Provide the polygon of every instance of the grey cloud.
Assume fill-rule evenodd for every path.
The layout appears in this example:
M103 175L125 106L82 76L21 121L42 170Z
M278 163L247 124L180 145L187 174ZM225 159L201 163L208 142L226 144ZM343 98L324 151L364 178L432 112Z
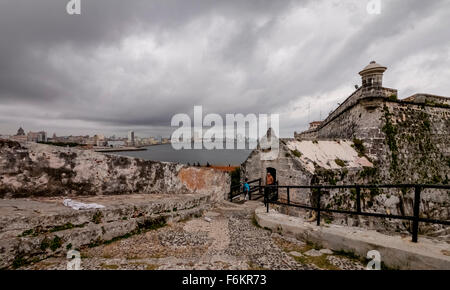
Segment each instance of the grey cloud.
M297 105L305 110L307 102L312 106L310 118L318 119L320 110L323 116L347 96L335 93L346 86L351 94L351 88L358 80L357 72L373 58L395 70L417 53L437 53L441 55L440 68L450 65L448 30L450 9L445 1L383 1L382 15L368 15L365 10L365 1L346 1L342 4L333 6L325 1L238 1L134 0L130 1L110 0L82 0L82 16L70 16L65 13L66 0L5 0L0 3L0 112L15 106L14 115L2 116L1 133L13 133L23 118L35 120L35 126L45 126L49 131L57 127L56 123L82 123L97 124L99 130L113 132L138 127L144 129L169 132L170 118L177 113L191 113L193 105L204 105L205 113L256 113L287 112ZM282 133L287 136L305 127L308 117L304 114L294 118L282 118ZM300 27L307 26L301 33L296 33L296 18L289 13L309 9L324 19L305 19ZM444 95L449 88L444 78L434 80ZM389 75L389 82L395 85L402 76ZM421 67L427 74L437 67L430 64ZM139 47L126 47L132 37ZM320 12L321 7L330 7L335 10ZM135 50L144 55L134 56ZM21 108L27 108L21 117Z

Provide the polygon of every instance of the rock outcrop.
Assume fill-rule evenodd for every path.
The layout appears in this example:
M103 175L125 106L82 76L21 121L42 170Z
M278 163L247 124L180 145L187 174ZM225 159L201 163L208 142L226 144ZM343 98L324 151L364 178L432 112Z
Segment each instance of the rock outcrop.
M223 200L229 189L230 179L228 174L214 169L191 167L185 165L165 162L147 161L134 158L98 153L87 150L82 150L32 143L20 144L12 141L0 140L0 198L17 198L43 196L76 196L138 194L188 194L197 193L210 195L212 201Z

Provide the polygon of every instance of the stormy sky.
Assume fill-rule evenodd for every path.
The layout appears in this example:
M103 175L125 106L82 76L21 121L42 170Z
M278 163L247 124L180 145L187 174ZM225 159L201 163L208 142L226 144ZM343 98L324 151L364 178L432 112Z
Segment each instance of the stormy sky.
M66 8L67 0L0 0L0 134L14 134L20 125L27 131L45 130L50 135L88 134L125 135L128 130L135 130L138 136L158 135L169 136L171 116L178 113L192 113L194 105L202 105L205 113L268 113L280 113L280 134L286 138L306 128L308 122L322 118L354 91L354 85L360 83L358 72L373 59L388 67L383 86L399 89L400 99L419 92L450 96L450 0L381 0L381 14L369 14L366 8L369 0L310 1L234 0L81 0L81 15L67 15Z

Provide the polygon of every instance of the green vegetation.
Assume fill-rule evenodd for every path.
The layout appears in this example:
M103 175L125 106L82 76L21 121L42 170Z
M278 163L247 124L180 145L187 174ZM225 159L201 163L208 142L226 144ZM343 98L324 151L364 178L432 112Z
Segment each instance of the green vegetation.
M252 224L256 227L261 228L261 227L258 223L257 219L256 218L256 214L254 213L252 217Z
M53 252L55 251L62 246L63 241L62 240L59 236L55 236L52 241L46 237L41 241L40 248L42 251L46 251L49 247Z
M388 106L384 106L384 110L385 124L382 129L382 132L384 132L386 136L386 143L388 146L391 152L391 169L393 172L397 171L398 165L398 148L396 140L396 134L398 133L398 129L392 124L391 119L391 115L387 107Z
M25 230L23 233L18 236L18 237L22 237L26 236L31 235L35 232L34 231L33 229L28 229L30 230Z
M363 167L363 169L359 174L361 178L372 178L376 177L377 173L377 168L375 167Z
M393 94L389 96L389 100L393 101L397 101L398 99L398 98L397 94Z
M353 146L352 146L358 153L359 157L363 157L365 155L366 151L366 150L363 144L363 141L359 139L355 138L353 140Z
M344 167L348 164L346 162L342 160L337 158L336 160L335 158L335 162L338 166L342 167Z
M40 248L43 252L44 251L50 247L50 245L51 241L46 237L41 241Z
M299 158L302 156L301 152L299 152L299 151L295 149L296 150L293 150L291 151L293 155Z
M49 232L54 232L61 231L69 229L77 228L81 228L85 226L87 224L85 223L78 225L74 225L70 222L63 225L56 226L50 229Z
M49 244L51 250L54 251L55 251L62 246L62 240L59 236L55 236L53 240L51 241L50 246Z
M92 222L96 224L100 224L102 221L102 219L103 215L101 211L98 211L93 215Z
M101 267L104 269L112 270L116 270L120 267L117 265L101 264Z
M445 103L437 103L433 101L427 100L425 100L425 105L430 106L437 107L446 108L450 108L450 105Z
M322 179L325 184L334 185L338 184L337 183L335 172L332 170L325 169L317 167L316 170L316 175L317 177Z

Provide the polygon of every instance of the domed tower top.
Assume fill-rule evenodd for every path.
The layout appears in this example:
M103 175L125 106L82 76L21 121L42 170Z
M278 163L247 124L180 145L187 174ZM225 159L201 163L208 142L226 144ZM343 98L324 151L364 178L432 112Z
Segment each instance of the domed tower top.
M360 72L358 73L361 75L362 79L362 86L365 87L382 87L383 74L387 69L388 68L379 64L374 61L373 61L368 65Z
M20 127L17 132L17 135L20 136L24 136L25 134L25 133L22 127Z

